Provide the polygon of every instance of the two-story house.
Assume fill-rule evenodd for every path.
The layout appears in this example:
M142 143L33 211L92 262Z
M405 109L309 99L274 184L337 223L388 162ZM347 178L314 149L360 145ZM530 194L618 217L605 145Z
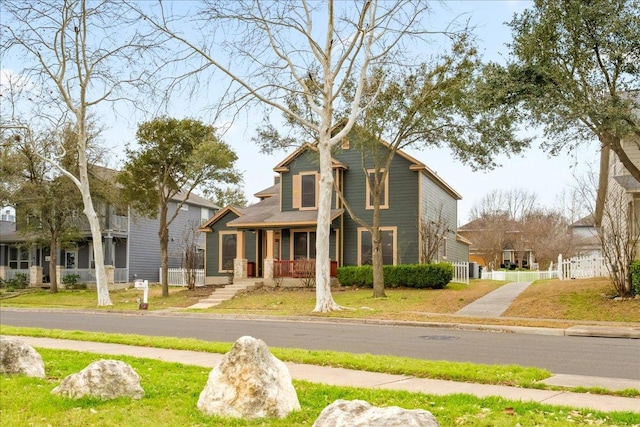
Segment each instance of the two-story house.
M110 204L95 200L94 206L99 216L105 264L113 273L113 283L132 283L136 277L154 282L159 282L160 252L158 232L159 222L157 218L145 218L130 209L116 208ZM52 249L45 245L37 245L30 242L18 228L16 221L8 221L3 217L0 223L0 279L7 280L19 273L26 273L32 285L47 283L50 276L49 260ZM93 257L93 241L88 223L81 211L72 220L81 234L81 238L71 246L57 249L57 276L59 282L66 274L79 274L81 283L95 283L95 263ZM219 208L210 201L192 193L180 210L179 214L170 226L169 251L169 269L182 267L184 260L184 238L187 227L198 227L210 218ZM108 168L96 167L103 179L112 179L117 172ZM179 202L185 198L185 194L179 193L169 207L169 212L175 211ZM204 259L204 236L199 236L198 249Z
M221 283L226 275L232 272L236 278L255 277L272 278L275 271L296 271L295 262L315 258L315 248L319 183L320 178L317 153L313 144L304 144L273 168L277 174L274 185L256 194L261 201L247 208L225 207L202 226L201 230L206 232L205 282L209 284ZM468 261L469 248L467 243L456 234L457 203L462 197L428 166L399 150L393 157L382 196L380 216L382 236L382 255L384 264L418 263L424 260L421 228L425 222L443 218L444 224L439 253L433 261ZM373 155L362 156L362 152L346 139L333 153L333 175L335 183L356 216L371 224L373 209L368 177L364 173L365 169L371 172L374 167ZM341 199L333 191L332 199L330 242L330 257L332 261L332 274L336 266L371 264L371 234L350 217ZM389 145L381 143L385 150Z

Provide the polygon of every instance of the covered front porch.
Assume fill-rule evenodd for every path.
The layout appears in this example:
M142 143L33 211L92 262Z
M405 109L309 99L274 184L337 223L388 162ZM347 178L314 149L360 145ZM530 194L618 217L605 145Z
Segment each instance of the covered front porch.
M275 280L285 278L302 279L315 277L316 239L316 233L315 228L298 228L239 230L223 239L221 246L221 265L233 265L233 279L258 278L269 280ZM340 230L332 228L330 234L330 244L331 276L335 277L340 255ZM235 253L231 253L234 245Z

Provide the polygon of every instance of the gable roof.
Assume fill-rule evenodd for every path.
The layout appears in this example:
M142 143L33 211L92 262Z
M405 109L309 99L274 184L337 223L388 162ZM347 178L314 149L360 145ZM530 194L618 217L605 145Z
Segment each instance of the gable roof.
M396 154L411 163L410 169L416 171L420 171L453 197L458 200L462 199L461 195L451 187L448 183L438 176L437 172L428 167L428 166L400 149L396 149ZM276 172L288 172L288 164L308 149L317 151L317 144L305 143L279 163L273 170ZM332 168L348 169L347 165L332 157ZM392 148L390 144L383 140L379 140L379 143L390 149Z
M200 231L209 232L211 231L210 227L222 218L230 211L234 213L239 217L228 222L227 226L233 228L266 228L286 226L287 227L305 227L317 225L318 210L290 211L280 212L280 195L278 190L277 194L265 198L256 204L243 208L228 206L218 212L200 227ZM332 209L331 216L332 221L344 213L344 209ZM278 188L280 184L275 184Z
M282 161L272 169L276 172L289 172L288 164L290 163L299 156L307 150L317 151L316 144L309 143L305 143L288 156ZM348 169L347 165L339 161L332 157L332 169Z
M280 189L280 184L278 183L266 189L260 191L254 194L254 197L261 199L274 196L279 195Z
M210 232L210 227L223 217L229 212L232 212L238 216L241 216L246 208L242 208L229 205L224 208L220 210L213 216L208 220L200 226L199 231Z

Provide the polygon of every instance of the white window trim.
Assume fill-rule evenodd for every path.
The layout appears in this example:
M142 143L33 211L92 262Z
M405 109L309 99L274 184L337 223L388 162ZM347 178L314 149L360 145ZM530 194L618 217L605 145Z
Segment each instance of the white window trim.
M397 226L387 226L385 227L380 227L380 231L393 231L393 265L397 265L398 251L398 246L397 242L398 236ZM358 227L357 232L357 264L358 266L362 265L362 255L361 251L362 235L363 232L370 232L364 227Z
M373 202L373 196L370 187L370 177L371 173L375 173L375 169L367 169L366 188L366 204L365 208L368 210L374 209ZM385 203L380 205L380 209L389 209L389 174L387 173L385 177L384 185ZM381 169L379 173L384 173L385 169Z

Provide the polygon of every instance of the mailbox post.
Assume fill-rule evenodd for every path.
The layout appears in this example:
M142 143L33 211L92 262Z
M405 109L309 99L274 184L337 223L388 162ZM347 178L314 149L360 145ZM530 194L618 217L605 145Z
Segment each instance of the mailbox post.
M143 291L143 299L141 303L139 305L139 309L144 309L144 310L148 309L148 280L136 279L134 282L134 287L137 289L142 289Z

